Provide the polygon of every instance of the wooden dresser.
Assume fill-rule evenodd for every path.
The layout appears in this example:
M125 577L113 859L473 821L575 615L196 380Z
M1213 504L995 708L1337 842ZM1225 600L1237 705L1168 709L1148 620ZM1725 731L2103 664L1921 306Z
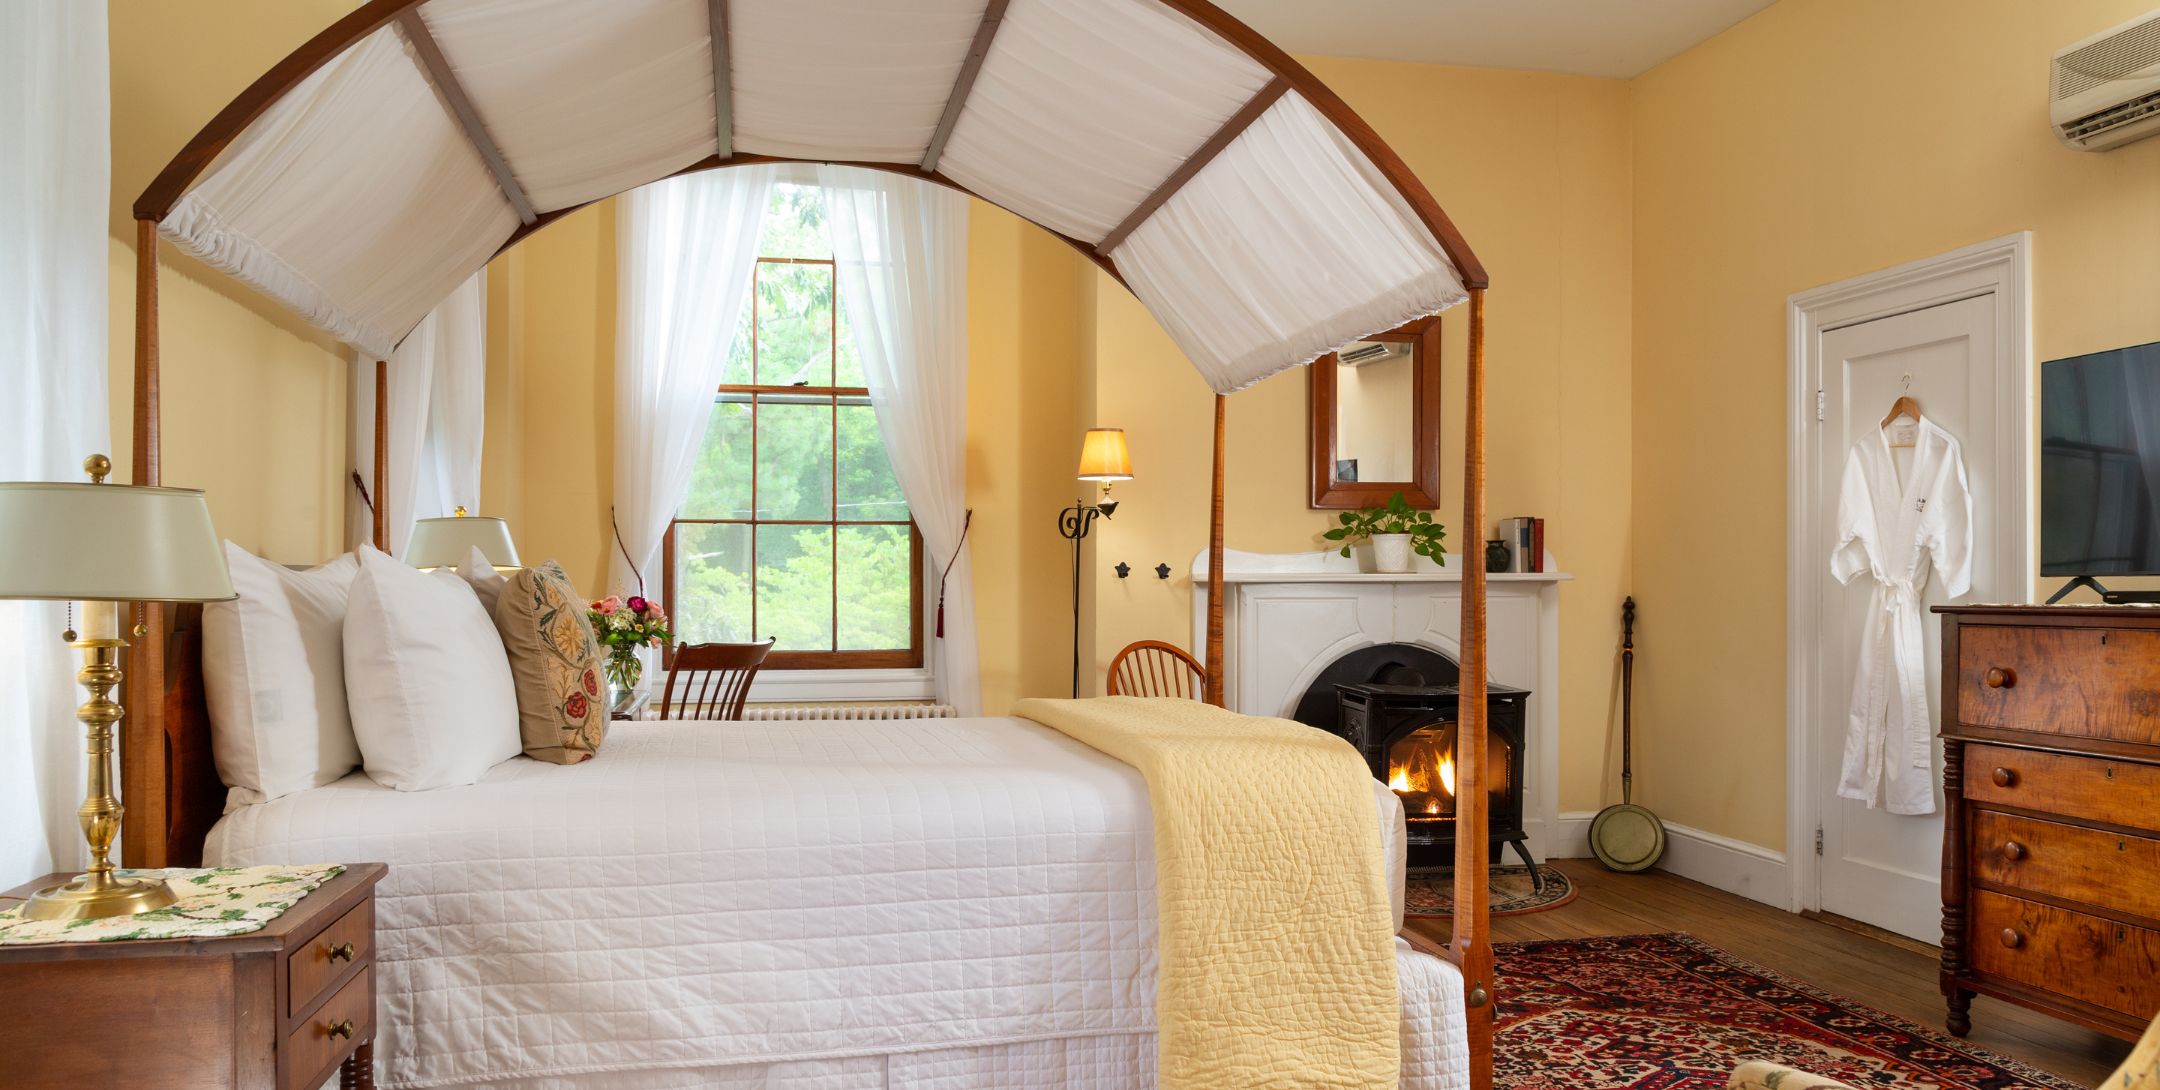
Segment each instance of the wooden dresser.
M2160 1010L2160 609L2129 607L1937 607L1942 619L1945 842L1942 864L1943 932L1941 977L1951 1034L1968 1032L1970 999L1977 991L2134 1041Z
M0 947L0 1088L155 1086L175 1090L315 1090L335 1073L346 1090L373 1088L372 1039L375 1029L374 888L388 869L380 863L350 866L257 932L218 938ZM7 893L15 898L69 876L50 876Z

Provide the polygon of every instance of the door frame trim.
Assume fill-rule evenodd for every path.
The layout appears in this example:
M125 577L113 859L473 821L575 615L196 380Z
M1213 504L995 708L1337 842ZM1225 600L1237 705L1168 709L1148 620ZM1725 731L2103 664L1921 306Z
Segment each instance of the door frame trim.
M1823 334L1853 325L1994 293L2006 303L1997 308L1996 365L2005 393L1996 406L1998 434L2023 438L1995 450L1992 476L2006 487L1998 509L2014 517L2000 519L1993 538L1980 545L2009 558L2007 570L2022 573L2017 599L2030 600L2036 530L2031 513L2035 486L2031 265L2031 233L2020 232L1939 255L1794 294L1788 298L1787 793L1788 910L1818 910L1822 896L1813 844L1819 811L1811 780L1815 755L1807 728L1820 712L1815 698L1822 670L1815 566L1804 563L1819 531L1813 500L1820 485L1813 451Z

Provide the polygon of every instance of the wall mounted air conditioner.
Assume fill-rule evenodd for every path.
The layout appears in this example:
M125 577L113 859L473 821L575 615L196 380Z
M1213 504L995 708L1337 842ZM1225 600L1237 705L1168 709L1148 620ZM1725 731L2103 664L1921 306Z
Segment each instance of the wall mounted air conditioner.
M2160 133L2160 10L2065 47L2053 55L2050 83L2050 119L2059 139L2072 148L2089 151L2104 150Z

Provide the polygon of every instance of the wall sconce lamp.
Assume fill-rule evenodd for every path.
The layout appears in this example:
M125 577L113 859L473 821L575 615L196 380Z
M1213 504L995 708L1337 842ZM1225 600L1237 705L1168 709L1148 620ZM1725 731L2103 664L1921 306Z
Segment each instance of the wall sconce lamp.
M1089 533L1097 517L1113 517L1119 503L1109 497L1113 483L1134 478L1124 431L1118 428L1092 428L1085 433L1076 478L1083 481L1095 481L1101 484L1100 498L1093 504L1078 502L1060 513L1059 526L1061 535L1073 542L1073 620L1072 695L1077 698L1079 673L1079 602L1081 571L1081 542Z

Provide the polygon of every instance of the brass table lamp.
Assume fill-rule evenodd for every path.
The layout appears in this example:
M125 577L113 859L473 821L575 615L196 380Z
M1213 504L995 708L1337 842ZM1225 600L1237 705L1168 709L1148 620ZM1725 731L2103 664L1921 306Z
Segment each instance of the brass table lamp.
M86 728L87 798L77 813L93 859L90 869L73 881L35 892L22 911L30 919L84 919L133 914L171 905L175 897L163 882L118 877L108 856L124 811L112 788L113 738L124 709L110 696L122 677L120 664L122 603L223 601L236 597L203 494L196 490L105 484L111 461L100 453L84 461L92 483L0 482L0 598L81 601L81 631L63 635L84 657L77 679L91 694L76 714Z

